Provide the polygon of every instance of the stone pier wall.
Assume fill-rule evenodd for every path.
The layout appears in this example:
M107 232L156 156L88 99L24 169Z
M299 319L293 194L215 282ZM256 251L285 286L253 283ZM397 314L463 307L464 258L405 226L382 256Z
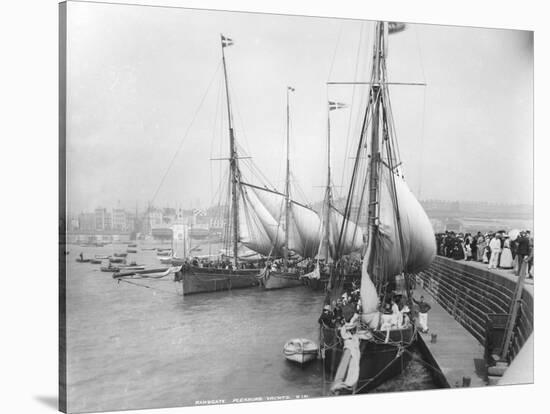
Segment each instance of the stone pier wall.
M419 275L424 287L447 312L475 337L480 343L484 345L488 314L505 314L509 313L516 282L503 275L473 266L467 263L437 256L429 269ZM517 324L512 340L510 357L513 359L533 331L533 295L524 288Z

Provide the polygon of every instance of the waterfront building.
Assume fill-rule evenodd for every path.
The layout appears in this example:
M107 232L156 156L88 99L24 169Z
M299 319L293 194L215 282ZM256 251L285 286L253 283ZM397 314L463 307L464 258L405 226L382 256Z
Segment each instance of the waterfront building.
M96 226L95 215L94 213L87 213L83 212L79 214L78 219L78 229L82 231L91 231L95 230Z
M127 218L127 214L125 210L123 209L112 209L112 229L116 231L128 231Z

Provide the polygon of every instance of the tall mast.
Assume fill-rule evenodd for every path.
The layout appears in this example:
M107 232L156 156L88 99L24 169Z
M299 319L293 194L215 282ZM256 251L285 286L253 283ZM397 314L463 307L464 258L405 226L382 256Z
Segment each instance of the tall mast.
M384 22L377 22L376 27L373 61L373 82L370 97L372 104L372 124L370 145L371 153L369 167L370 172L369 179L368 218L368 243L369 249L364 259L368 261L370 267L369 272L371 275L373 265L371 258L373 252L372 248L374 235L378 225L379 199L379 173L380 159L379 136L380 107L381 103L381 67L384 51L383 47L384 27Z
M231 201L233 236L233 262L236 268L237 265L239 232L238 201L237 195L238 183L240 176L237 161L238 160L233 127L232 122L232 115L230 101L226 63L225 59L224 48L233 44L231 39L229 39L221 35L222 57L226 93L228 118L230 153L229 161L230 163L231 187Z
M325 222L325 232L326 254L326 258L327 264L330 260L330 218L330 211L332 203L331 180L331 159L330 154L331 150L330 129L330 103L328 103L329 107L327 113L327 183L325 196L326 198L326 203L325 207L326 211Z
M286 147L287 151L286 158L286 169L285 192L285 228L284 226L285 234L284 254L283 261L284 271L288 271L288 254L289 250L288 247L289 235L290 205L290 165L289 156L290 152L289 141L289 130L290 122L289 115L290 117L289 106L289 93L295 89L289 86L288 85L286 92Z

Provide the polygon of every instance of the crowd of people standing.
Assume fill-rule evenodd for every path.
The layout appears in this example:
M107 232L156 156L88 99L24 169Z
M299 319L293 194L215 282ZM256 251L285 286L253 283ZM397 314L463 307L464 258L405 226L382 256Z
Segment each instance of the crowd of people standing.
M528 278L533 278L533 239L529 230L508 233L504 231L472 234L470 233L456 233L452 231L448 231L436 234L437 255L438 255L460 260L481 262L487 264L488 269L514 269L518 275L520 266L523 262L527 262L528 268Z

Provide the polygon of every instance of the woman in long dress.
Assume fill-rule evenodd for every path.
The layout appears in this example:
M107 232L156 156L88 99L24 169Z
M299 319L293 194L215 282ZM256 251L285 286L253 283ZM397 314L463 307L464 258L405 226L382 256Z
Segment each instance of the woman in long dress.
M485 249L487 245L485 238L481 235L478 237L477 244L477 261L483 261L483 258L485 253Z
M500 266L498 267L505 269L512 269L514 266L512 255L510 247L510 240L507 236L504 242L503 248L500 259Z

